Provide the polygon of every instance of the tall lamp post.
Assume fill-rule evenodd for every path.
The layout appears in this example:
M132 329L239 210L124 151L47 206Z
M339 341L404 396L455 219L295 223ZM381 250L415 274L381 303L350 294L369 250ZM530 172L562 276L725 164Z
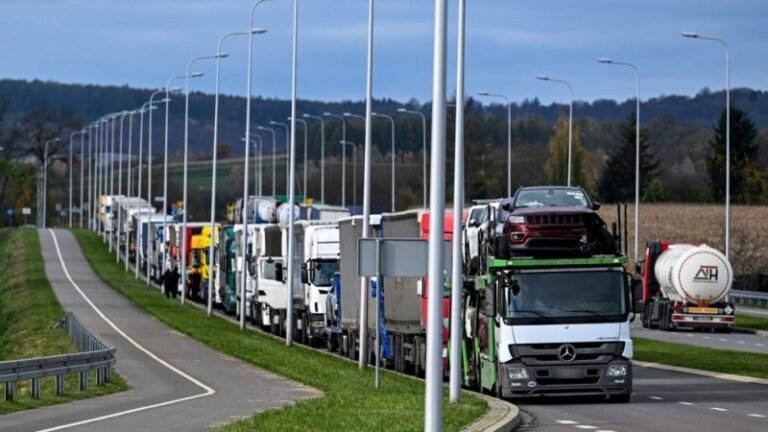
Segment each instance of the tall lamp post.
M302 124L304 128L304 148L303 177L303 192L305 202L309 195L307 189L307 176L308 172L307 167L308 158L307 160L308 152L307 154L308 146L308 125L306 121L301 119L296 118L295 121ZM290 121L291 119L290 117L286 120Z
M396 189L395 164L396 139L395 130L395 121L393 117L388 115L372 112L372 116L387 119L390 121L391 127L391 211L395 212Z
M322 116L317 116L304 113L302 117L317 120L320 122L321 128L321 151L320 155L321 175L321 186L320 199L325 205L325 125L324 120Z
M511 132L512 127L511 124L511 100L507 96L496 93L491 93L487 91L482 91L477 94L481 96L499 98L505 100L507 107L507 123L508 141L507 145L508 149L507 172L507 196L512 197L511 186L511 173L512 169L511 165L512 161L511 154L512 143Z
M343 152L345 153L346 146L352 146L352 173L353 193L353 197L357 196L356 195L356 183L357 179L356 172L357 159L356 154L357 154L356 145L351 141L342 140L340 143L342 147ZM342 185L342 190L343 190L345 182L343 180ZM353 207L355 204L354 199L353 201ZM345 165L347 160L344 160Z
M347 112L346 112L342 115L349 118L354 118L362 120L365 125L366 119L366 117L359 115ZM356 187L356 176L353 175L353 206L357 206Z
M164 119L164 135L163 190L163 213L162 243L163 249L162 257L158 272L162 275L168 266L170 270L169 258L170 242L168 234L167 224L168 208L168 162L169 132L169 105L171 101L170 93L180 91L180 88L170 88L175 81L187 78L187 75L179 75L170 78L167 82L165 87L164 110L165 108ZM203 76L201 73L195 73L190 77L195 78ZM163 291L165 290L163 285Z
M572 182L572 141L573 119L573 88L569 81L553 78L548 76L538 75L535 79L559 83L568 86L570 98L569 101L569 126L567 168L567 186L571 186Z
M272 136L272 196L275 197L276 193L276 133L275 129L262 126L257 126L257 130L270 132Z
M84 228L84 221L83 217L84 213L84 203L85 169L85 135L90 131L87 127L81 130L80 139L80 179L79 196L80 200L79 209L79 228L82 229Z
M184 134L183 171L183 183L182 200L183 206L181 240L182 238L181 252L181 278L183 286L181 293L181 304L185 304L186 296L185 282L187 279L187 244L191 240L187 238L187 224L189 211L190 207L188 201L188 162L189 118L189 97L190 93L189 86L189 82L191 74L191 68L194 63L201 60L214 60L227 57L227 54L218 54L211 56L199 56L191 59L187 64L185 82L185 111Z
M636 126L635 171L635 196L634 217L635 221L634 234L634 262L638 263L639 257L639 233L640 219L639 215L640 187L640 73L638 68L633 64L627 62L615 61L609 58L599 58L598 62L602 64L610 64L628 67L635 71L636 79Z
M342 161L341 202L341 207L346 207L345 193L346 183L346 147L342 145ZM342 142L346 142L346 119L343 115L333 114L329 112L324 112L322 116L326 117L339 118L342 123Z
M158 95L164 93L166 89L161 89L152 93L149 100L148 134L147 168L147 201L149 206L148 210L153 209L152 188L152 145L153 135L152 131L153 125L153 110L156 109L155 103L161 103L166 101L163 99L156 101L153 99ZM150 275L151 263L148 259L153 259L154 253L154 242L148 241L148 258L146 264L145 280L148 287L150 284ZM148 222L150 217L148 213Z
M131 167L132 158L133 125L133 116L138 113L139 113L140 109L130 111L129 116L128 141L128 147L127 154L128 152L127 181L127 196L132 196L132 165ZM129 247L128 234L126 231L126 241L124 247L124 256L125 272L129 271Z
M45 141L44 146L44 153L43 176L43 194L42 209L43 207L42 216L42 228L45 229L46 227L47 203L47 182L48 160L48 148L49 144L59 142L62 140L60 138L56 138L52 140Z
M74 138L75 136L84 134L84 130L72 133L71 132L69 142L69 203L68 207L69 213L68 221L69 229L73 228L72 216L73 210L72 211L73 201L73 177L72 173L73 161L73 156ZM81 158L81 171L82 169L82 156ZM81 152L82 150L82 142L81 144Z
M274 121L270 121L269 125L281 127L285 129L286 145L286 153L288 154L290 147L290 127L288 124ZM286 197L288 194L288 189L289 185L293 180L289 178L289 171L286 165L286 176L285 189ZM288 158L286 158L286 164L290 163L289 162Z
M422 148L422 157L423 167L422 178L423 200L422 208L427 208L427 127L426 116L422 113L420 111L410 110L403 108L398 108L397 112L410 114L417 115L421 118L422 122L423 139Z
M730 247L730 230L731 224L730 219L730 165L731 159L730 154L731 148L730 139L731 135L730 130L730 52L728 44L722 39L716 37L701 35L694 32L683 32L681 36L692 39L698 39L717 42L721 44L725 50L726 84L726 135L725 158L725 254L727 259L729 257Z

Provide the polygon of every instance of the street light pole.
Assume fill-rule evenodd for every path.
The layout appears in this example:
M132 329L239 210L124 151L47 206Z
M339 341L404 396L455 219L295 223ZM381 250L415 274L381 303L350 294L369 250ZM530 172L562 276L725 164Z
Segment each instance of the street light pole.
M154 97L166 91L163 88L152 93L149 100L148 137L147 166L147 200L149 207L149 212L154 207L152 197L152 145L153 135L152 131L153 125L153 110L156 109ZM147 258L145 276L146 285L150 287L150 278L151 260L154 255L154 241L148 241L147 248ZM147 226L150 227L151 213L147 213L148 221ZM165 100L160 99L157 103L163 102Z
M569 81L539 75L535 78L539 80L554 82L563 84L567 86L569 90L570 99L569 100L569 125L567 167L567 186L571 187L572 181L572 141L573 119L573 88Z
M270 132L272 136L272 197L274 198L276 195L276 132L273 128L269 128L261 126L257 126L257 130L266 131Z
M396 144L395 129L395 122L393 117L388 115L373 112L371 116L387 119L390 121L391 125L391 211L394 212L396 211L395 201L396 199L396 194L395 159Z
M44 149L43 180L43 200L42 205L43 209L42 228L45 229L46 227L47 203L47 182L48 160L48 145L51 143L61 142L61 138L56 138L56 139L45 141Z
M133 135L132 137L133 125L133 116L140 111L138 110L134 110L129 113L128 145L127 189L127 196L132 197L132 174L131 170L132 154L132 143ZM124 247L124 256L125 272L129 271L129 240L127 230L126 232L126 239Z
M83 219L84 209L83 211L84 203L84 188L85 154L84 150L85 142L85 136L88 132L88 128L81 129L80 138L80 179L79 196L80 200L79 211L79 228L82 229L84 228L84 223Z
M366 121L366 117L360 115L354 114L348 112L342 113L345 117L361 119L364 123ZM357 176L353 175L353 206L357 206L356 187L356 177ZM365 174L364 176L364 184L365 182ZM365 167L364 165L364 169L365 171ZM365 190L364 193L365 195Z
M294 325L293 318L293 313L294 275L297 270L294 258L295 248L295 232L294 219L295 215L293 209L295 198L295 182L291 181L288 190L289 213L288 222L288 243L287 247L288 257L287 312L286 341L286 345L291 346L292 342ZM291 134L289 150L289 176L292 180L295 176L296 162L296 141L297 93L298 47L299 0L294 0L293 19L291 91L291 118L290 130Z
M289 152L290 146L290 131L291 129L289 125L287 124L274 121L270 121L270 125L279 126L285 129L286 143L286 152ZM293 180L289 178L289 172L286 165L286 179L285 188L286 186L285 192L287 196L289 185ZM286 164L289 164L288 158L286 158Z
M512 169L511 164L512 163L511 152L512 145L511 144L512 140L511 135L512 124L511 117L511 100L507 96L500 94L492 93L485 91L477 93L481 96L485 96L499 98L504 99L506 103L507 107L507 129L508 141L507 145L508 149L507 172L507 196L510 197L512 196L511 187L511 173Z
M341 206L346 208L345 194L346 180L346 147L342 146L342 170L341 193ZM333 114L328 112L324 112L322 116L328 117L339 118L342 123L342 141L346 143L346 118L342 115Z
M325 205L325 126L324 119L320 116L311 115L307 114L303 114L303 117L308 118L314 119L319 121L321 125L321 153L320 157L321 171L321 194L320 192L321 198L320 199Z
M244 183L242 213L243 230L241 252L241 258L243 261L241 281L240 306L240 315L239 326L240 330L245 330L245 319L247 292L246 287L247 275L247 271L245 267L245 261L247 250L248 218L247 216L248 186L249 145L246 143L244 151ZM252 89L253 63L253 37L249 35L248 40L247 67L246 115L244 137L250 137L251 119ZM248 30L254 29L254 15L258 6L268 0L257 0L250 9Z
M126 116L132 112L124 111L120 116L120 135L119 146L118 169L118 189L117 194L120 195L122 191L122 175L123 153L124 120ZM116 262L119 263L120 247L121 221L121 217L122 211L118 211L117 218L116 235ZM130 196L130 194L126 193L126 198ZM127 237L126 242L127 244Z
M356 153L357 155L356 145L350 141L345 141L343 140L339 142L342 144L342 150L344 154L347 145L352 147L352 171L353 192L353 196L356 196L356 168L357 160ZM347 160L344 160L345 165ZM344 173L343 176L344 178Z
M418 111L405 109L406 108L398 108L398 112L417 115L421 118L422 122L423 141L422 146L422 158L423 166L422 179L423 199L422 208L427 209L427 127L426 116L422 113Z
M168 204L168 158L169 136L169 106L171 99L169 94L180 90L180 88L170 88L174 81L187 78L187 75L179 75L170 78L167 82L165 88L164 109L165 107L164 128L164 151L163 174L163 209L162 213L163 217L162 242L163 249L161 262L157 271L161 276L165 271L167 266L170 271L169 257L170 241L167 228ZM163 284L163 292L165 295L165 287Z
M635 196L634 217L635 221L634 234L634 261L636 264L639 260L639 234L640 218L639 214L640 196L640 73L638 68L634 65L630 63L617 61L607 58L599 58L598 62L604 64L610 64L629 67L636 73L636 125L635 168Z
M303 174L303 189L304 199L305 203L309 195L307 189L307 164L308 134L308 126L307 121L299 119L295 119L295 121L301 123L304 128L304 151ZM291 118L287 119L291 121Z
M70 231L73 227L72 218L73 209L72 211L73 199L73 177L72 173L73 161L73 155L74 137L78 135L82 135L83 131L80 131L71 133L69 143L69 197L68 212L69 214L68 221Z
M464 198L464 168L465 92L465 50L466 0L459 0L456 99L457 103L455 119L454 183L453 233L460 239L462 230L462 217ZM461 301L463 288L462 261L462 246L460 241L453 241L451 293L449 376L449 400L453 403L458 403L461 389L461 346L462 330Z
M435 0L433 64L432 130L430 215L429 240L428 290L429 294L427 309L427 340L425 394L425 425L424 430L430 432L442 430L442 331L443 327L442 312L443 295L444 273L443 251L444 233L445 186L446 104L446 54L447 0Z
M693 32L683 32L682 36L688 38L705 40L717 42L721 44L725 50L726 82L726 135L725 158L725 253L727 259L729 257L730 249L730 233L731 221L730 198L730 169L731 159L730 154L731 150L730 137L731 139L730 126L730 53L728 44L722 39L715 37L701 35Z

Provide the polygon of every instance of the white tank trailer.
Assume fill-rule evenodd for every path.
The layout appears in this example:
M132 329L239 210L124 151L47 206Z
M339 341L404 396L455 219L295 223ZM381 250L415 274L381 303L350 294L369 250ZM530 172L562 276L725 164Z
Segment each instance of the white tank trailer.
M679 328L708 329L724 331L732 331L734 324L734 308L728 297L733 281L733 270L730 262L721 252L706 245L680 244L653 241L648 243L642 275L643 300L643 326L648 327L658 327L665 331Z

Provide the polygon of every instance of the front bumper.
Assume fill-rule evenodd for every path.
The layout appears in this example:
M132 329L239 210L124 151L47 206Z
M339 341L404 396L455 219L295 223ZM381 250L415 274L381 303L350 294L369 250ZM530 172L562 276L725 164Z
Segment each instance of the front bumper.
M632 390L632 369L631 362L622 358L606 364L580 364L576 365L564 364L545 366L527 366L520 362L514 362L500 365L499 375L502 397L509 398L552 396L613 396L630 394ZM523 368L527 373L527 379L510 379L509 372L511 368ZM609 366L626 366L626 375L613 377L608 375Z

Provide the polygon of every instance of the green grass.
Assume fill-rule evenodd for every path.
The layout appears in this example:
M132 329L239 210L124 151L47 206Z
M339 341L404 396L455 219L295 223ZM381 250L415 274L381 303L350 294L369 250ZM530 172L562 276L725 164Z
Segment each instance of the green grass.
M55 326L65 313L56 298L45 274L37 231L33 229L0 229L0 360L11 360L76 352L75 347L64 330ZM55 377L42 379L41 399L31 399L30 394L30 381L23 381L18 384L14 401L10 403L0 398L0 414L99 396L125 390L129 387L117 373L112 373L112 382L104 386L95 386L95 371L90 374L89 391L79 392L79 374L69 374L65 382L66 394L62 396L55 396Z
M634 360L652 362L681 367L760 378L768 378L768 355L753 353L709 348L637 338L633 338L634 344Z
M218 350L275 373L322 391L325 395L279 410L272 410L218 429L224 431L269 430L296 431L350 431L355 430L418 431L423 429L424 386L421 382L386 371L382 373L382 390L374 390L374 372L371 367L361 372L355 364L299 346L287 347L279 340L250 332L243 333L233 324L219 317L207 317L204 312L193 306L182 306L176 301L166 299L156 290L148 288L123 270L108 253L98 236L91 232L79 230L75 234L86 257L96 273L108 284L139 306L171 327ZM445 398L443 422L445 431L455 431L470 423L484 413L488 409L484 400L465 393L457 405L448 404Z
M744 315L737 315L736 317L735 326L739 328L744 328L756 330L768 330L768 318L764 318Z

